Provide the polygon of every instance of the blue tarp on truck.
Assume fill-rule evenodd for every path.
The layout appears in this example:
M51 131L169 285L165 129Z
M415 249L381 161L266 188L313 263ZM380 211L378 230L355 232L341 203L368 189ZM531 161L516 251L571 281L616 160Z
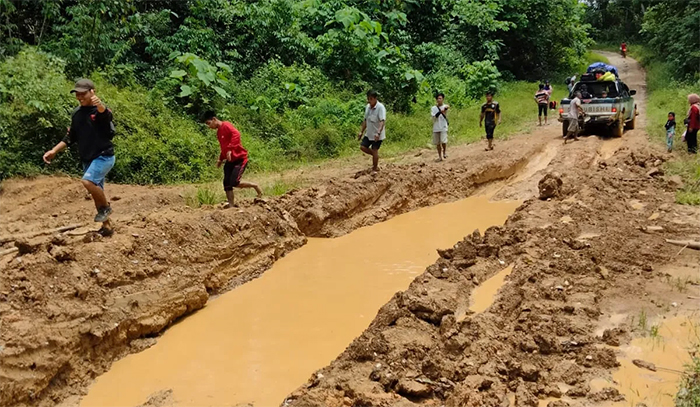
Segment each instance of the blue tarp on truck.
M587 73L590 73L596 70L602 70L606 72L611 72L617 77L619 77L618 71L616 67L602 62L597 62L590 65L587 70Z

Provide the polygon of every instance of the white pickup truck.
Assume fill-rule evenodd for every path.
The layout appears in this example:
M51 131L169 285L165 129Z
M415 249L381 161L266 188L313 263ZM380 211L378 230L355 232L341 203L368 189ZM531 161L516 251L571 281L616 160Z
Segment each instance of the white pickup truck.
M625 128L634 130L636 122L637 107L633 97L637 90L631 90L620 79L613 81L582 80L576 83L569 97L562 100L560 104L559 115L559 120L562 124L563 135L566 135L569 121L569 106L575 92L580 91L582 95L582 107L585 113L585 117L582 129L597 126L606 126L611 132L614 137L622 137Z

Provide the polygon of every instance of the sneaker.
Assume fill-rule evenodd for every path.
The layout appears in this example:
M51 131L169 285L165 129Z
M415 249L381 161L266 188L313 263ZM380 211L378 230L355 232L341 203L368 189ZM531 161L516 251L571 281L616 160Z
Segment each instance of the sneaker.
M99 209L97 214L94 219L95 222L104 222L108 220L109 216L112 212L111 206L106 206Z

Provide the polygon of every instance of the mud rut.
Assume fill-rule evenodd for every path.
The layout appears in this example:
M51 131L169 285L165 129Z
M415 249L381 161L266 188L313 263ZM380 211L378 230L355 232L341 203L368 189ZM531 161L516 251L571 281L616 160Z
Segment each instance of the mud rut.
M74 404L95 376L107 370L113 360L152 345L155 336L177 319L203 306L209 297L259 277L277 259L305 243L306 236L337 236L414 209L481 193L496 192L495 199L528 199L503 227L489 229L485 235L472 234L453 248L440 252L441 259L381 309L373 323L328 367L323 369L285 401L285 405L396 405L429 404L502 406L515 397L515 405L538 405L537 399L561 395L561 381L575 390L568 395L583 406L617 397L612 390L592 392L585 387L589 379L608 376L617 363L618 346L641 334L622 322L595 336L598 325L612 313L632 315L650 302L680 304L672 311L684 314L698 308L686 298L698 288L690 285L683 293L673 291L657 267L680 259L697 266L699 257L664 244L662 238L686 238L698 232L699 214L672 204L674 186L655 168L668 157L649 147L643 129L644 72L630 59L623 63L612 56L630 87L637 89L642 122L620 139L584 138L582 142L561 146L558 125L498 143L496 153L484 153L480 144L455 149L447 163L424 163L412 157L374 177L367 174L324 180L318 187L295 191L277 199L247 203L232 211L184 209L171 191L115 185L118 233L105 241L84 230L23 241L21 253L0 257L0 406ZM45 178L34 181L8 181L2 193L0 235L24 233L80 220L87 207L72 179ZM454 314L473 289L502 268L497 257L516 265L492 307L458 321ZM563 182L559 194L548 201L536 199L538 182L545 173L557 173ZM158 396L151 403L169 405L167 397ZM69 203L57 216L54 202ZM652 222L661 230L641 231Z

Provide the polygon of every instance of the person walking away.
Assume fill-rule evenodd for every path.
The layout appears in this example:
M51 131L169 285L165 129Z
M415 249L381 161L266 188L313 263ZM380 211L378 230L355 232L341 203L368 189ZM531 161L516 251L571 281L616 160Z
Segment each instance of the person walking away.
M230 208L234 206L234 197L233 188L253 188L256 192L258 197L262 197L262 192L259 186L254 183L241 181L242 176L246 168L248 160L248 153L241 143L241 133L229 122L218 119L214 111L208 111L203 115L204 122L208 127L217 131L217 136L220 146L220 155L217 162L217 168L221 167L223 162L223 173L224 171L223 185L227 200L227 203L224 208Z
M81 182L93 199L97 212L94 221L103 223L98 232L104 236L110 236L114 233L109 218L112 210L104 192L104 184L106 176L113 167L115 162L114 148L112 142L115 130L112 120L113 118L111 110L106 107L95 93L95 85L90 79L79 79L71 91L75 96L80 105L73 112L70 126L66 135L59 143L50 150L44 153L43 160L49 165L56 154L72 144L77 143L78 152L84 172Z
M549 80L546 80L545 83L544 88L549 94L551 97L553 90L553 86L551 85Z
M367 103L361 129L358 135L358 140L361 140L361 151L372 156L372 171L375 172L379 171L378 163L379 159L378 152L385 138L386 107L378 101L378 92L371 90L367 92Z
M569 108L569 124L567 130L567 134L564 138L564 144L566 144L569 138L573 138L575 142L578 141L579 123L579 117L583 115L583 111L581 101L581 91L576 91L574 99L571 100Z
M671 151L672 153L673 141L675 134L675 129L676 125L675 118L675 112L669 112L668 117L667 123L665 125L666 132L667 150L670 154Z
M545 85L539 83L539 90L534 94L534 99L538 106L538 118L539 122L538 125L542 127L542 117L544 113L544 121L546 126L547 120L549 104L550 93L546 90Z
M442 161L443 159L447 159L446 148L448 140L448 135L447 135L449 123L446 115L450 105L444 104L444 93L438 93L436 97L436 105L431 108L431 114L433 123L432 138L433 144L436 145L438 154L438 161Z
M626 58L627 50L627 46L626 42L623 41L621 44L620 48L621 54L623 58Z
M480 120L479 124L481 128L483 122L485 122L486 137L488 144L486 151L493 150L493 138L496 125L501 123L501 111L498 102L493 100L493 91L486 92L486 103L483 104L481 108Z
M697 154L697 136L700 129L700 97L696 94L690 94L688 97L688 101L690 105L687 118L688 122L688 127L686 133L686 140L688 153L693 154Z

